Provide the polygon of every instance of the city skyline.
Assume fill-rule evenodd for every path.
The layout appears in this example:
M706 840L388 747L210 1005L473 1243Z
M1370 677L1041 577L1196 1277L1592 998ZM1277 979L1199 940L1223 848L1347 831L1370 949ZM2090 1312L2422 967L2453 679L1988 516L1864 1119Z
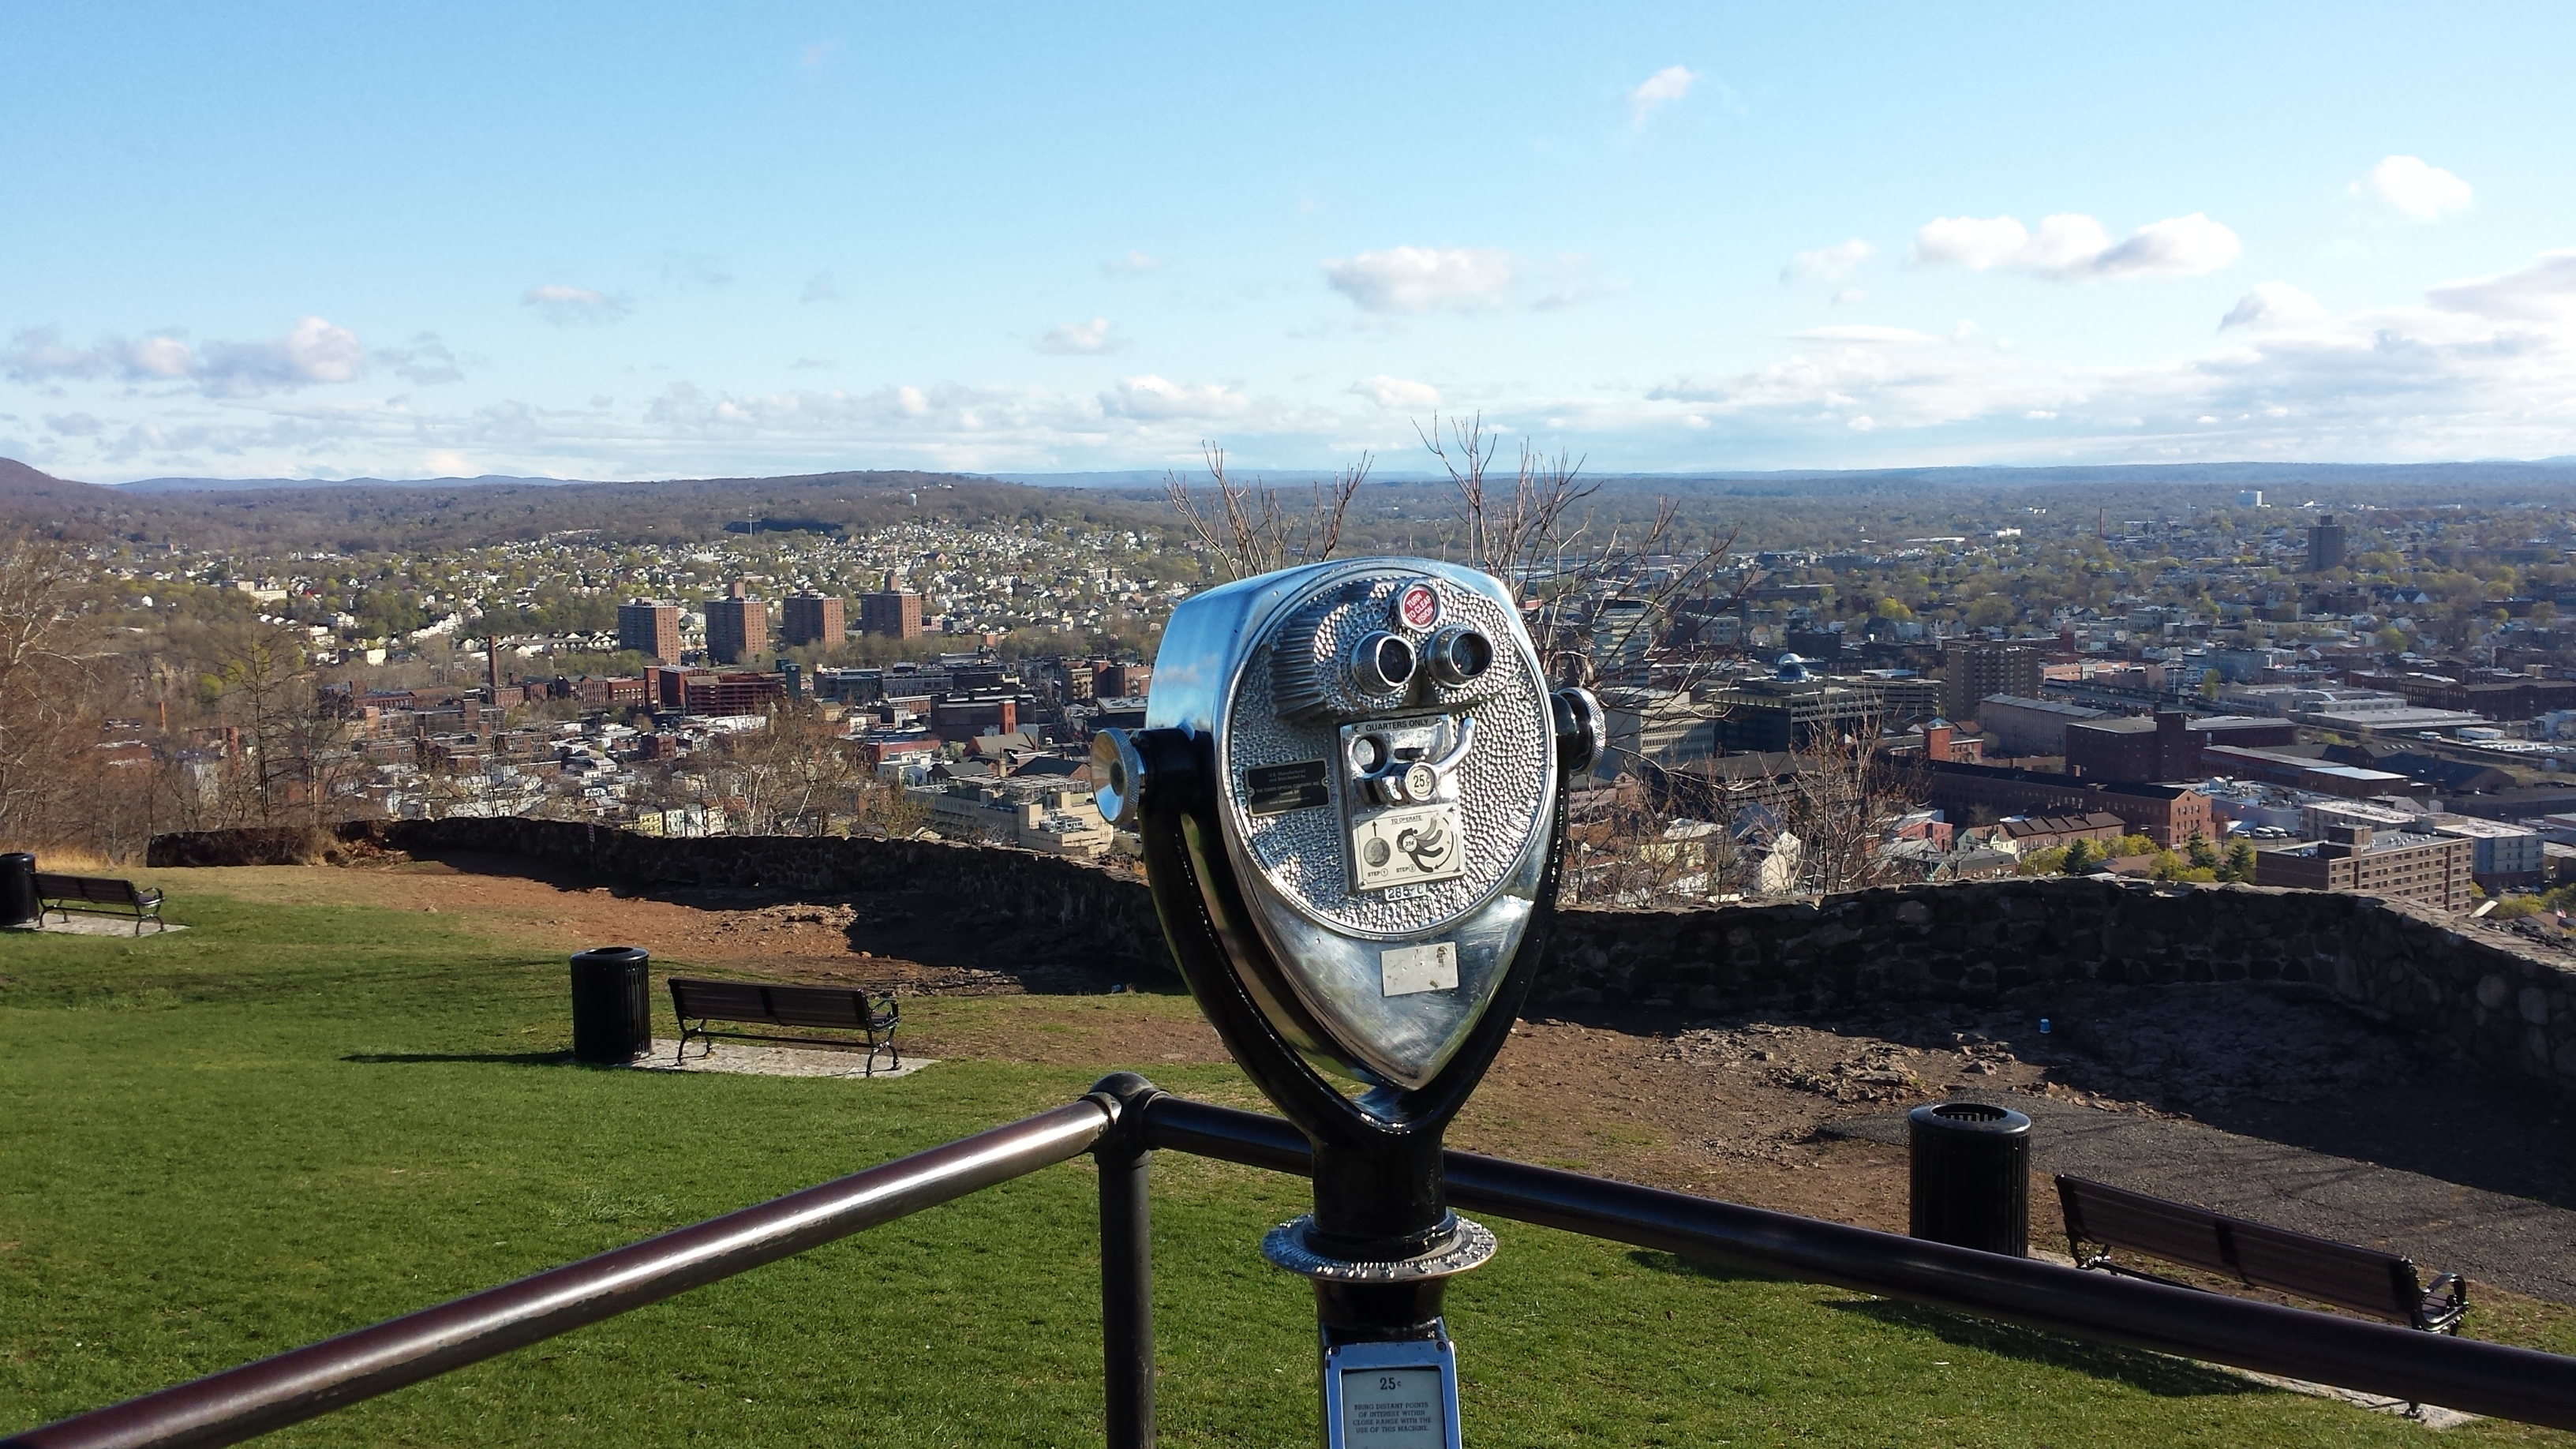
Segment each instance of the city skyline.
M1022 473L1187 465L1210 439L1253 468L1328 468L1371 450L1393 471L1421 470L1417 423L1460 410L1611 471L2247 460L2393 461L2576 454L2576 194L2551 143L2569 105L2547 68L2576 21L2543 8L2178 10L2108 22L2022 8L1940 17L1883 7L1800 17L1520 11L911 15L811 6L715 16L679 9L306 18L287 10L14 11L0 89L0 176L24 217L0 251L0 454L91 482L164 475L665 477L910 467Z

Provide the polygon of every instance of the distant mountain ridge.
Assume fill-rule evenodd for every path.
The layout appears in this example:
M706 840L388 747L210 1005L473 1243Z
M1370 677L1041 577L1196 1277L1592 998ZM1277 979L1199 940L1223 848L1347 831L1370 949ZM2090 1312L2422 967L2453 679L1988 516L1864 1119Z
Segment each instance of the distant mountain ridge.
M2529 460L2502 459L2416 463L2343 463L2247 462L2009 466L1951 465L1857 469L1619 471L1587 469L1583 476L1599 482L1697 492L1768 494L1828 493L1896 487L1997 488L2095 483L2146 486L2265 488L2307 484L2326 485L2437 483L2486 484L2576 481L2576 455ZM1041 488L1161 489L1167 469L1050 473L1025 471L975 476ZM1271 483L1330 476L1334 469L1236 467L1229 474L1245 480L1258 476ZM1441 473L1378 471L1371 474L1371 483L1414 484L1446 481ZM1172 468L1195 487L1207 481L1201 468Z
M2091 483L2148 486L2265 488L2301 485L2576 483L2576 455L2529 460L2504 459L2382 464L2255 462L2017 466L1954 465L1868 469L1769 470L1591 471L1585 475L1599 482L1698 493L1780 496L1877 491L1890 488L2004 488ZM14 460L0 457L0 493L69 496L85 490L127 495L205 494L343 489L432 490L677 485L709 483L772 484L861 474L782 475L777 478L602 480L490 474L415 479L163 476L104 486L58 478ZM1203 480L1196 468L912 475L1046 488L1124 492L1161 489L1167 471L1176 471L1195 485ZM1278 483L1331 475L1331 468L1241 468L1236 474ZM1371 483L1402 485L1445 482L1436 472L1373 472Z
M602 481L488 474L470 478L448 476L424 479L388 479L373 477L342 479L273 477L262 478L156 477L109 485L122 493L147 494L353 487L444 488L496 486L561 486Z

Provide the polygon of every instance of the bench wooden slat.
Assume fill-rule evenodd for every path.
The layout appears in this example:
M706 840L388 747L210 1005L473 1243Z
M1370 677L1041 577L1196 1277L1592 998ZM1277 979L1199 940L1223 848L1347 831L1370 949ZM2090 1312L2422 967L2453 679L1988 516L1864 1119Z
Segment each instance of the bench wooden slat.
M2085 1180L2060 1176L2057 1180L2070 1235L2087 1241L2130 1248L2166 1260L2234 1276L2239 1273L2221 1237L2212 1230L2207 1211Z
M2409 1322L2420 1308L2422 1294L2415 1265L2402 1257L2313 1238L2286 1230L2249 1224L2235 1228L2236 1249L2244 1280L2402 1323Z
M2102 1253L2087 1259L2084 1244L2121 1249L2234 1277L2239 1281L2425 1329L2453 1332L2466 1304L2465 1285L2454 1275L2446 1275L2427 1290L2416 1264L2402 1256L2253 1221L2061 1174L2056 1177L2070 1245L2081 1266L2121 1269Z
M874 1018L863 992L846 989L788 986L768 987L769 1018L781 1025L822 1028L866 1029Z
M731 1020L761 1021L768 1019L763 987L757 984L673 978L669 981L677 1012L684 1016Z

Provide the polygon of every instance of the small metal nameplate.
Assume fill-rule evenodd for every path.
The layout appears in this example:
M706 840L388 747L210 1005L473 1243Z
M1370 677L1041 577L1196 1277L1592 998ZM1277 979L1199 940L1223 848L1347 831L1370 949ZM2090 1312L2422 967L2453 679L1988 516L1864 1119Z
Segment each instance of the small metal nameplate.
M1459 982L1456 945L1450 942L1436 942L1423 945L1388 949L1381 954L1382 992L1389 997L1455 989Z
M1244 807L1249 814L1264 815L1329 804L1331 799L1325 783L1327 770L1325 761L1315 760L1246 769L1245 776L1247 796Z

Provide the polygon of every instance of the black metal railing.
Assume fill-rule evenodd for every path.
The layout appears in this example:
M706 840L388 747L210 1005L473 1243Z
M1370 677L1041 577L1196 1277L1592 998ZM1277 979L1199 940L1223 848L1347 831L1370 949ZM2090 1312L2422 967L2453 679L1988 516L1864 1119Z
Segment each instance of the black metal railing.
M1117 1074L1072 1104L766 1203L364 1329L0 1440L0 1449L160 1449L231 1444L688 1290L1089 1152L1099 1164L1107 1441L1112 1449L1146 1449L1154 1440L1148 1165L1153 1150L1180 1151L1293 1174L1307 1170L1307 1142L1284 1120L1165 1095L1137 1076ZM1461 1207L1785 1278L1822 1283L2057 1333L2553 1427L2576 1430L2576 1359L1986 1253L1452 1150L1445 1157L1450 1199Z

